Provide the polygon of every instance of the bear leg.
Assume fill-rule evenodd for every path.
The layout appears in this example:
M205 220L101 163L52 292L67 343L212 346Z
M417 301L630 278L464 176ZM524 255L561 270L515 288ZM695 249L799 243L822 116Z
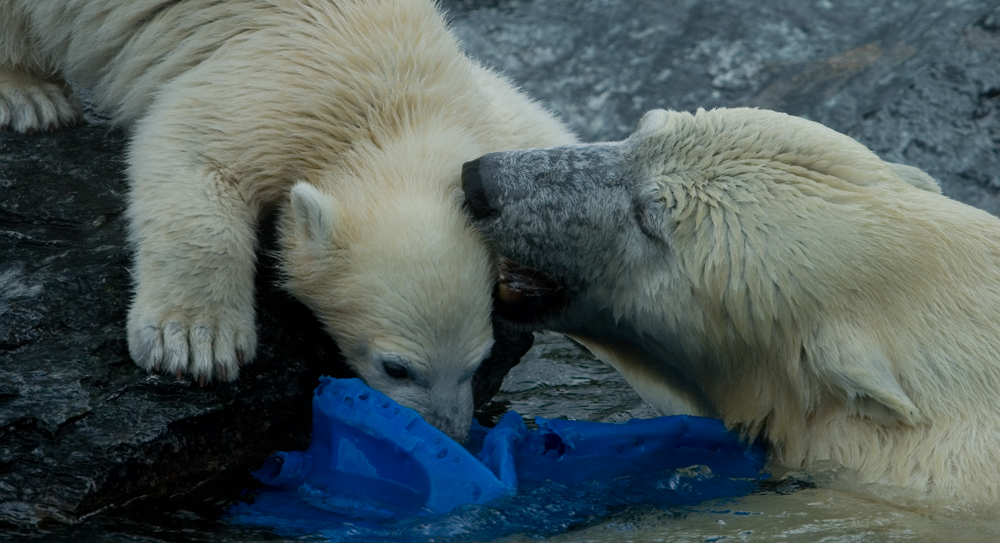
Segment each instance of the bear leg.
M251 362L256 350L254 291L256 214L244 198L237 183L214 166L192 162L197 156L170 136L172 128L155 123L138 126L130 154L131 199L129 208L131 241L135 244L134 279L137 291L127 321L129 350L134 361L144 369L191 375L202 384L217 379L228 381L237 379L241 364Z
M44 130L51 131L57 128L76 125L82 118L82 107L80 101L72 92L68 84L57 77L47 77L8 62L0 61L0 128L28 134Z

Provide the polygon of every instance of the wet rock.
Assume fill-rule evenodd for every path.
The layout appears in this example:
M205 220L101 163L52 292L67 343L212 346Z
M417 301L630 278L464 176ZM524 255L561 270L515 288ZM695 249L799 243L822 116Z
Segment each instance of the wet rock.
M247 473L272 451L301 449L307 444L311 392L319 374L347 374L336 349L306 309L274 286L272 263L263 258L257 286L261 352L236 383L201 388L181 378L145 375L128 360L123 323L131 293L125 237L123 154L127 137L90 112L91 125L31 137L0 133L0 524L31 527L48 519L71 522L95 511L152 504L189 511L216 508L250 482ZM643 112L656 107L682 110L745 105L775 109L813 119L855 137L885 158L922 167L940 181L946 194L998 214L1000 206L1000 11L991 0L915 1L683 0L444 0L457 33L471 54L503 71L564 118L588 141L619 139L632 131ZM477 378L477 403L486 404L499 379L530 345L530 337L511 335L499 343L506 346ZM85 524L93 529L139 531L98 517Z
M247 367L240 382L201 388L187 380L146 374L130 362L124 337L124 320L131 292L123 213L126 187L121 161L126 136L99 124L43 136L0 135L0 367L0 523L32 525L51 519L71 522L84 514L139 498L165 498L192 493L188 498L218 497L218 487L230 487L274 449L304 446L308 441L311 391L320 373L345 373L336 349L305 309L273 286L271 262L264 258L258 284L262 346L259 362Z

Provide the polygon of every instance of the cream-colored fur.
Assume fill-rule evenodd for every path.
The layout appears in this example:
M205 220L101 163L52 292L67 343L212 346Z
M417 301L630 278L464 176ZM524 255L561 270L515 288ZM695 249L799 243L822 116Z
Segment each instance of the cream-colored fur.
M662 284L670 297L633 295L635 286L623 282L611 296L617 313L649 334L664 326L672 330L692 360L684 370L728 424L752 437L766 437L778 461L792 467L830 459L855 469L863 480L912 487L933 495L1000 501L1000 219L940 195L934 180L916 168L886 163L855 141L813 122L768 111L735 108L690 114L659 112L649 114L633 137L637 150L632 159L656 179L669 211L669 241L676 252Z
M436 7L428 0L366 1L298 0L132 0L0 0L0 122L22 132L72 123L79 117L79 106L61 81L95 89L96 101L134 131L128 155L131 234L135 247L136 294L127 320L132 358L143 368L187 373L202 380L237 378L240 362L250 362L256 349L253 286L256 220L267 208L280 207L284 267L289 288L319 315L355 370L370 383L458 438L465 435L471 415L471 375L492 344L489 316L493 274L489 255L465 220L458 191L462 163L488 151L574 142L574 137L548 113L514 89L510 83L464 56Z
M570 334L620 371L642 397L663 414L687 413L722 418L732 428L769 444L775 462L795 468L830 459L855 470L862 481L904 487L930 496L1000 502L1000 218L943 196L933 178L913 167L887 163L853 139L816 123L772 111L738 108L688 113L660 111L649 112L627 141L492 153L466 167L465 188L473 221L498 253L523 267L547 274L544 293L557 302L532 325ZM516 296L501 310L518 316Z

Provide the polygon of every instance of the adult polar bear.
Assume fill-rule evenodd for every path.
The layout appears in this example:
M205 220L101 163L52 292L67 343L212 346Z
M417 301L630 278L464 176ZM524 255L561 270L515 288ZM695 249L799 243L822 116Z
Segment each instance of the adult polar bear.
M256 346L253 286L256 219L268 207L280 207L280 241L287 287L320 317L354 369L366 381L460 440L467 434L472 414L471 377L492 346L490 312L494 275L489 253L463 213L459 165L489 151L575 142L564 126L505 80L464 56L431 0L130 0L0 0L0 124L26 132L69 124L80 118L79 102L69 94L63 79L94 89L97 102L134 129L128 155L131 237L136 245L134 276L137 290L127 321L130 354L141 367L189 374L202 381L236 379L240 364L252 360Z
M660 111L647 113L636 132L624 142L493 153L463 167L467 200L477 224L500 254L518 264L504 271L509 314L530 301L554 310L541 325L570 334L620 371L647 401L666 415L679 412L720 417L750 438L765 438L777 462L794 467L831 459L856 470L863 481L906 486L934 496L1000 501L1000 219L940 195L934 180L916 168L885 163L856 141L813 122L769 111L733 108L692 114Z

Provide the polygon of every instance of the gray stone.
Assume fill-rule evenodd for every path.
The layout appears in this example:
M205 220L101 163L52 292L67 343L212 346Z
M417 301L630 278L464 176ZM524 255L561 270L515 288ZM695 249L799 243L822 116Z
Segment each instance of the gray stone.
M919 166L938 179L947 195L998 214L997 192L1000 188L1000 119L1000 10L992 0L919 1L859 0L766 0L761 2L689 0L676 2L595 0L479 1L444 2L453 8L454 27L472 54L504 72L569 122L588 141L621 139L633 130L643 112L655 108L690 110L698 108L749 106L773 109L812 119L858 139L885 159Z

